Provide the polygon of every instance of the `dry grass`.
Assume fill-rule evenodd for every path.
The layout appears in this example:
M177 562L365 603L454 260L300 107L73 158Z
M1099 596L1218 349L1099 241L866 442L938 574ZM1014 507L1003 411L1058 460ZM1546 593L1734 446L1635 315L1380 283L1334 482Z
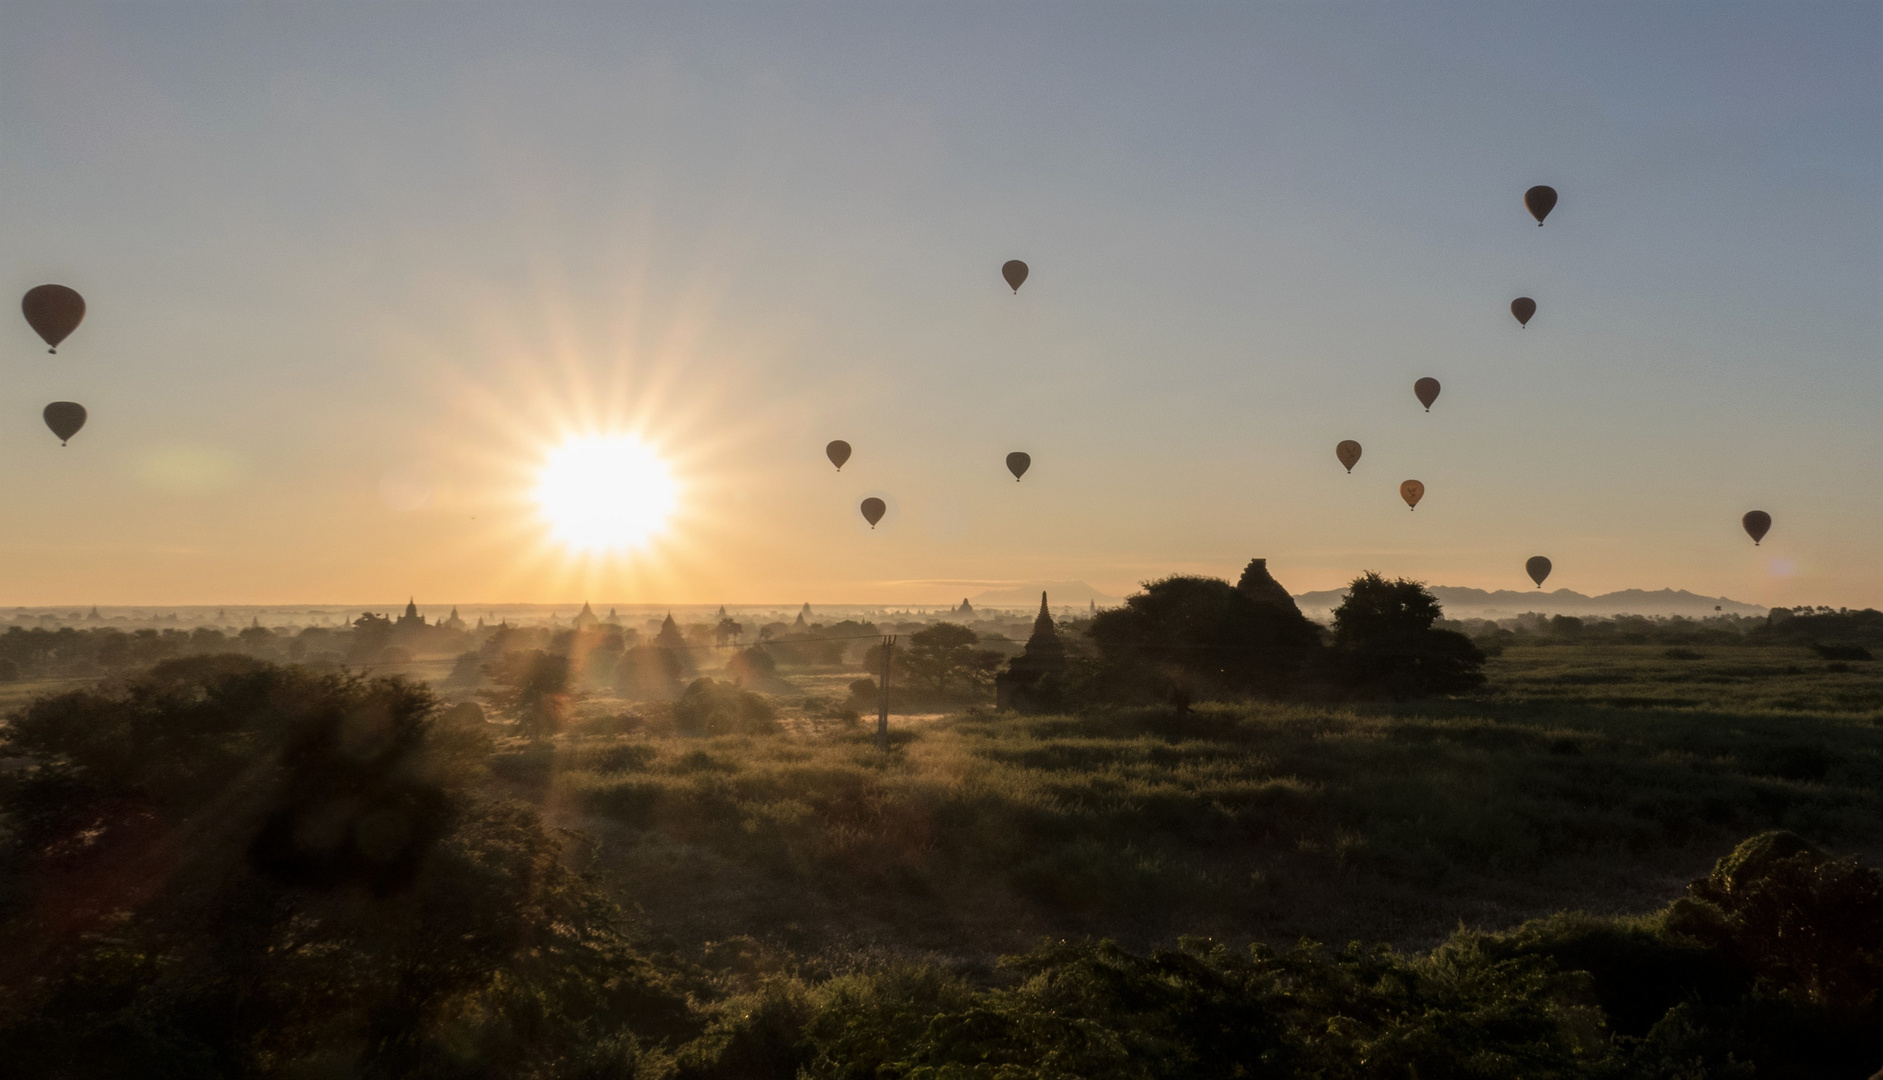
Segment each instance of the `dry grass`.
M1748 832L1785 826L1832 845L1869 851L1883 840L1883 734L1874 705L1883 682L1870 665L1836 674L1801 650L1721 650L1718 658L1667 660L1661 648L1557 648L1507 653L1483 696L1399 707L1215 706L1181 717L1157 710L1036 719L971 713L899 728L890 753L875 750L871 730L805 718L784 736L705 739L638 736L568 738L551 747L516 748L502 759L498 775L588 834L618 891L675 941L710 942L747 934L798 954L831 955L855 950L926 951L976 960L1024 948L1046 935L1097 933L1143 944L1190 932L1285 942L1299 935L1431 944L1463 923L1495 928L1566 907L1615 912L1659 906Z

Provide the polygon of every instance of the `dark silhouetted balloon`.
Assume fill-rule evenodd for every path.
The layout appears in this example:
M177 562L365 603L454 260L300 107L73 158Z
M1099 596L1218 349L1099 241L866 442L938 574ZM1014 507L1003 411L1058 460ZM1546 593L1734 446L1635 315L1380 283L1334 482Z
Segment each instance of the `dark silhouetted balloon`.
M1770 528L1772 523L1771 516L1766 512L1759 510L1754 510L1746 513L1742 519L1742 524L1745 530L1754 541L1757 547Z
M1345 440L1336 445L1336 457L1349 473L1362 455L1362 447L1356 440Z
M887 508L885 503L882 499L875 497L868 497L861 502L860 509L863 516L873 529L883 517Z
M28 323L49 345L49 352L56 353L56 346L78 327L85 314L85 302L78 292L64 285L46 284L31 288L22 298L22 311Z
M1008 468L1018 482L1030 466L1030 454L1016 451L1007 455L1006 462Z
M1546 185L1538 185L1527 190L1524 196L1525 205L1541 227L1544 220L1557 204L1558 194L1554 188Z
M1425 377L1416 381L1414 387L1415 395L1428 411L1439 395L1440 391L1440 383L1435 378Z
M1539 589L1552 570L1552 563L1548 558L1540 555L1529 558L1525 565L1526 571Z
M826 448L827 457L839 471L852 454L852 448L846 441L836 440L829 443Z
M1010 260L1004 264L1001 271L1004 279L1010 286L1016 294L1018 289L1028 277L1029 269L1025 262L1018 260Z
M1532 298L1520 297L1511 302L1510 310L1522 326L1527 326L1527 322L1535 315L1537 304Z
M1400 487L1400 494L1411 510L1416 508L1416 506L1422 498L1425 491L1424 485L1419 480L1405 480Z
M87 412L83 406L72 402L53 402L45 407L43 414L44 421L52 432L61 439L63 445L85 425L87 418Z

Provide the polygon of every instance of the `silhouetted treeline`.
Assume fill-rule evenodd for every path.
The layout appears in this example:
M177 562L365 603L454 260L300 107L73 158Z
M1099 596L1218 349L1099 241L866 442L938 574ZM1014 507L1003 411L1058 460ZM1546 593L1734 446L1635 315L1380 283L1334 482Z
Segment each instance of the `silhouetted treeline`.
M1721 615L1698 619L1681 616L1655 617L1628 615L1594 618L1530 613L1502 620L1470 619L1441 624L1468 635L1484 650L1494 653L1505 647L1588 644L1697 646L1790 645L1837 647L1883 645L1883 613L1872 609L1852 610L1823 608L1775 609L1766 617Z
M1065 666L1038 678L1027 698L1027 712L1140 703L1169 703L1183 709L1198 701L1255 697L1323 700L1379 696L1400 698L1465 690L1482 683L1483 653L1464 635L1438 625L1442 609L1421 583L1366 574L1353 582L1330 631L1307 619L1263 572L1260 589L1211 578L1178 575L1150 583L1120 606L1099 613L1076 634L1064 635Z
M286 658L295 639L281 638L264 628L251 628L232 635L210 628L123 631L115 628L55 629L13 627L0 634L0 681L49 676L83 677L145 668L163 660L184 656L242 651L274 658Z

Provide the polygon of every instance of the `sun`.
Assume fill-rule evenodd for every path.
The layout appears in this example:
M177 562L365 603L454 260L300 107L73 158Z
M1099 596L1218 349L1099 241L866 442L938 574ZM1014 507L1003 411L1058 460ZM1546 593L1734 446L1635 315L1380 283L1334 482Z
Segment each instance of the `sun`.
M679 486L667 465L652 448L629 434L571 436L548 452L538 472L534 496L539 512L554 538L571 550L585 552L627 551L639 548L664 531L678 503Z

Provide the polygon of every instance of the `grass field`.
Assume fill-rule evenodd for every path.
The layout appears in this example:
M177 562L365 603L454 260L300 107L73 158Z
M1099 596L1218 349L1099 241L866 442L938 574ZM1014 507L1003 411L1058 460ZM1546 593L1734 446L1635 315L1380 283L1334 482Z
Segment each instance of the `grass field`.
M855 672L788 673L767 705L740 691L695 686L676 704L587 697L568 732L534 743L455 707L436 723L426 694L217 659L183 666L211 679L173 698L76 696L35 711L20 738L88 763L77 786L40 775L8 789L10 823L68 822L44 845L19 850L8 952L34 976L0 988L0 1036L35 1075L210 1075L205 1062L247 1063L222 1075L630 1075L690 1080L780 1077L1157 1076L1262 1075L1655 1078L1869 1076L1883 1056L1876 996L1883 984L1883 880L1774 828L1873 863L1883 848L1883 670L1860 660L1831 665L1803 648L1549 645L1506 651L1473 696L1398 704L1240 703L1029 717L980 711L896 718L887 750L841 698ZM288 783L252 789L245 747L298 709L334 734L287 743ZM426 806L454 807L442 836L398 879L377 846L426 825ZM391 717L423 741L363 769L359 750L384 746ZM173 754L143 767L151 731L168 731ZM13 684L14 701L67 686Z
M649 734L568 734L544 745L509 739L496 761L496 781L574 829L620 897L645 915L644 925L690 950L744 936L801 958L861 952L931 952L977 962L1028 948L1045 936L1094 934L1145 946L1188 933L1285 943L1299 936L1429 946L1462 925L1497 929L1561 908L1620 913L1660 907L1743 836L1780 826L1874 862L1883 850L1883 662L1826 662L1804 647L1563 645L1511 648L1488 664L1489 684L1470 697L1339 707L1256 704L1026 718L985 711L895 718L892 750L876 749L871 715L860 726L829 718L856 671L794 672L776 702L782 735L707 738ZM80 684L41 680L0 684L0 709ZM590 716L651 713L647 706L592 696L581 707ZM433 659L375 673L439 680L451 662Z
M901 720L887 755L865 729L805 720L765 737L566 736L552 745L513 744L497 763L498 778L589 838L600 869L657 932L689 947L743 937L803 957L916 950L979 962L1056 935L1102 935L1140 946L1186 934L1286 942L1302 935L1429 946L1463 924L1494 929L1564 907L1612 913L1660 907L1746 834L1778 826L1873 860L1883 845L1883 664L1828 665L1804 649L1740 647L1682 652L1647 646L1514 648L1492 662L1488 687L1470 698L1342 708L1260 704L1030 718L978 712L922 721Z

